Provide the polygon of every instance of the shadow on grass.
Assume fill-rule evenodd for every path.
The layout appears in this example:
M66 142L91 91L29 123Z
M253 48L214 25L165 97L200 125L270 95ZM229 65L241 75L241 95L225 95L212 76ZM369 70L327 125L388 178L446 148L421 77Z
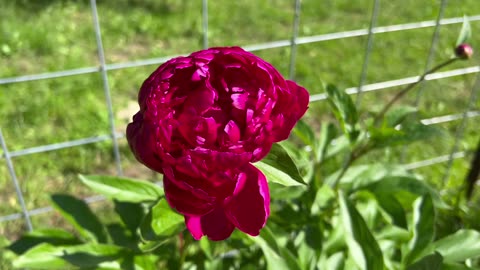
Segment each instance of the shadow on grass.
M167 15L173 12L174 6L182 5L185 1L157 0L117 0L115 1L97 1L97 6L104 6L110 9L113 9L125 12L125 11L133 8L142 10L147 13L152 13L160 15ZM34 1L28 0L18 0L13 2L13 4L20 8L30 12L34 12L36 13L53 5L61 6L71 4L82 6L90 6L90 1L62 0L38 0Z

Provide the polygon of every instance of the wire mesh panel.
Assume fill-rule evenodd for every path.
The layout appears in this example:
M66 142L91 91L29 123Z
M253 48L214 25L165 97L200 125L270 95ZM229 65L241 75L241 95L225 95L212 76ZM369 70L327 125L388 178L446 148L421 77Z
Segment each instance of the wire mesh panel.
M4 11L23 10L19 17L30 15L33 9L40 8L37 24L61 17L61 21L53 23L58 29L38 25L38 33L28 32L29 45L23 47L22 38L28 30L15 28L14 20L9 20L8 37L2 47L2 54L12 67L0 75L0 99L2 107L0 140L5 168L2 172L1 193L9 203L0 212L0 222L25 219L26 229L31 230L35 225L30 218L51 211L46 198L49 193L75 190L92 202L103 199L78 188L72 179L79 173L105 173L147 178L152 175L133 160L124 137L125 125L138 108L133 104L141 83L155 67L173 57L211 46L238 45L263 57L274 64L285 75L310 89L312 109L307 116L321 121L328 118L323 102L326 98L319 85L324 81L332 81L356 97L357 105L363 108L375 107L399 87L418 81L420 74L431 67L437 59L445 56L460 26L464 11L476 12L468 17L474 28L480 19L480 8L475 9L465 1L464 5L449 6L446 1L410 1L411 5L398 1L384 3L379 0L330 3L319 1L203 1L124 1L112 2L91 0L83 3L55 1L40 3L38 7L26 7L24 2L0 1ZM479 116L477 96L479 85L477 75L480 70L473 60L427 76L416 95L405 101L425 111L423 123L429 125L444 125L451 133L450 140L437 142L439 146L421 153L414 147L402 150L405 167L412 170L444 163L443 182L449 181L454 160L465 160L478 135L467 120ZM418 11L418 5L427 5L426 12ZM36 54L53 56L54 61L45 57L36 58ZM55 175L50 174L49 168L55 168ZM47 40L54 45L42 44ZM83 26L87 21L91 27Z

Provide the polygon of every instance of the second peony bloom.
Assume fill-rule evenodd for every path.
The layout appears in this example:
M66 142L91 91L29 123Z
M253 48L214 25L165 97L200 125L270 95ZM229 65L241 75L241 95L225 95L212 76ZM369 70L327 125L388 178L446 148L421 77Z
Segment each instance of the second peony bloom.
M223 240L229 237L235 228L255 237L265 225L270 212L269 207L270 199L268 185L264 174L250 163L260 160L267 155L273 143L286 139L294 126L307 110L309 99L309 93L293 81L285 80L271 64L238 47L219 47L195 52L188 56L175 58L163 64L146 79L140 90L138 98L140 109L127 128L127 139L132 150L138 160L151 169L164 174L164 186L166 198L170 206L185 216L186 226L196 240L205 235L211 240Z

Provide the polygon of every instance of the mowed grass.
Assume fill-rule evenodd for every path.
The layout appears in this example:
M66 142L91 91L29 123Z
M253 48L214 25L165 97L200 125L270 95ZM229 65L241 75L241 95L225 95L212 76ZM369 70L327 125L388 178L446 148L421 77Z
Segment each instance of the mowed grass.
M37 146L108 134L110 128L101 78L99 72L69 77L0 85L0 125L10 152ZM89 1L54 1L0 0L1 35L0 44L0 77L9 77L95 66L99 64ZM98 0L98 8L106 60L109 64L189 53L202 48L201 1L183 0L118 0L114 1ZM77 181L77 174L115 174L115 169L111 142L92 144L12 158L28 209L47 206L50 193L67 192L84 197L92 194ZM247 45L289 39L291 35L295 1L274 0L264 1L243 0L239 1L209 1L209 46ZM322 93L321 82L329 82L344 88L358 85L367 38L363 36L302 45L298 46L295 79L313 94ZM424 70L433 32L432 27L375 35L366 84L418 75ZM370 22L372 1L363 0L357 1L344 0L332 1L303 0L300 23L300 37L367 28ZM465 111L476 74L423 83L420 101L421 116L425 118ZM121 133L136 109L137 92L144 79L155 69L156 65L108 71L108 76L114 108L116 130ZM377 25L381 26L436 19L440 1L424 0L395 0L381 3ZM415 144L407 149L402 162L407 163L449 153L453 146L453 138L460 121L442 125L447 131L447 135L428 142ZM0 168L0 216L18 213L20 208L5 162L1 162ZM159 178L136 162L129 150L124 138L119 141L125 175L154 180ZM450 57L460 24L442 26L434 63ZM288 76L290 49L285 47L254 52L278 68L283 75ZM480 7L476 0L465 0L458 3L449 3L445 12L445 18L480 14ZM365 94L362 99L361 111L379 109L400 87ZM477 120L471 118L457 150L472 150L478 139ZM312 104L307 117L319 127L324 122L332 119L325 101ZM469 157L454 163L449 183L453 189L460 184L468 166ZM440 183L445 170L445 163L418 170L432 183L442 187ZM0 223L0 234L12 240L24 229L19 221ZM375 160L399 161L400 148L372 155ZM480 48L479 30L480 23L472 22L473 46ZM453 64L448 69L477 65L479 58L477 53L473 60ZM34 218L34 226L46 226L50 219ZM413 105L417 94L413 92L401 102Z

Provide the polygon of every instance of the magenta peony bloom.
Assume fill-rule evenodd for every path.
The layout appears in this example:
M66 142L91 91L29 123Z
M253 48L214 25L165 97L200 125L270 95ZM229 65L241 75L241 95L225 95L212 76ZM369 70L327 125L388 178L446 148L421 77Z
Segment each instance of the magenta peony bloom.
M265 175L250 163L258 161L267 155L273 143L286 139L294 126L307 109L309 98L308 92L294 82L285 80L273 66L254 55L238 47L213 48L193 53L189 56L174 58L163 64L143 83L138 98L140 109L127 128L127 138L131 148L137 159L151 169L164 174L164 185L166 198L169 205L185 216L186 226L197 241L204 235L213 240L223 240L229 237L235 228L254 236L263 228L269 215L269 192Z

